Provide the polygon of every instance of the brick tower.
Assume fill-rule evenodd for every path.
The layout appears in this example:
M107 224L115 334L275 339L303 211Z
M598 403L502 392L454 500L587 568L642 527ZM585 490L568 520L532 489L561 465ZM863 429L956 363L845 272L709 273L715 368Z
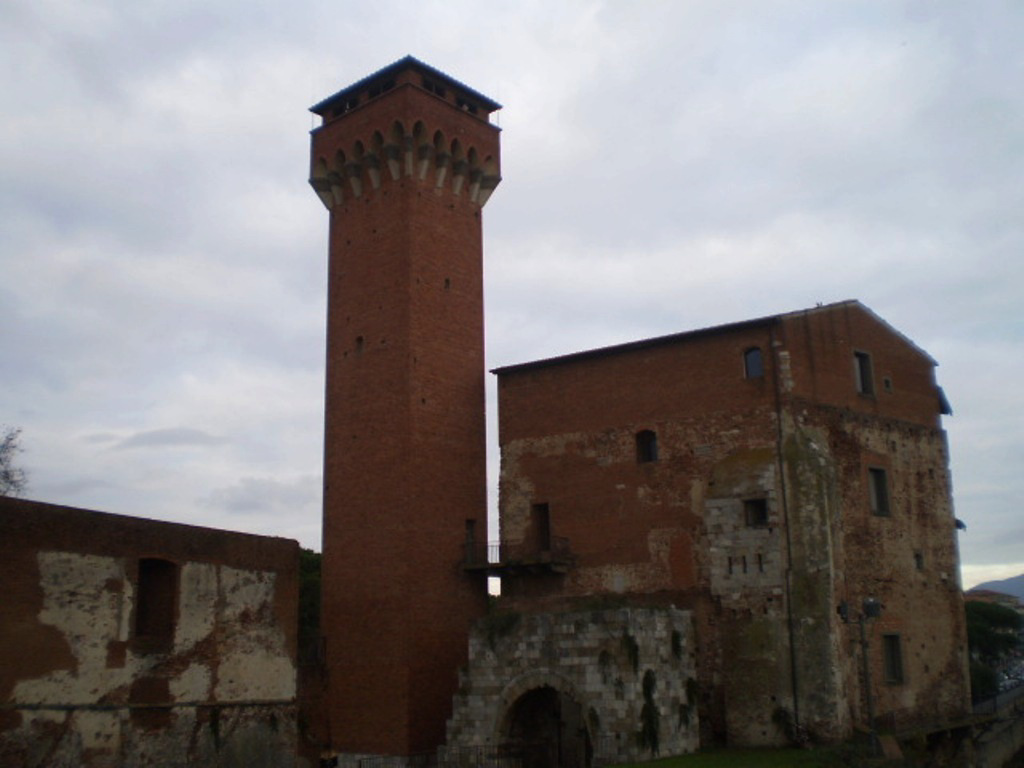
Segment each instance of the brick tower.
M342 90L311 108L324 122L312 132L311 184L330 212L324 488L322 625L325 638L330 740L338 752L406 756L432 750L442 742L460 665L466 662L468 627L486 608L486 584L460 567L469 541L486 539L486 486L481 208L499 181L499 130L488 118L501 105L410 56Z

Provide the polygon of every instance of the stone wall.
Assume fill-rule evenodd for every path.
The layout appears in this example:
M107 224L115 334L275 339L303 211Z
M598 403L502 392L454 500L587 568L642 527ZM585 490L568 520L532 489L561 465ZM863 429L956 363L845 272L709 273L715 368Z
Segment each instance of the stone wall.
M562 754L562 763L583 765L590 754L596 762L621 762L647 759L657 754L679 754L695 751L699 743L694 640L691 613L672 608L658 609L622 608L561 613L519 614L493 614L476 624L470 640L470 662L460 675L461 683L448 729L448 747L453 750L508 744L516 740L516 722L521 716L523 703L542 690L557 692L562 722L574 723L579 737L574 755ZM541 732L544 726L538 722L532 732ZM575 737L563 732L561 742Z

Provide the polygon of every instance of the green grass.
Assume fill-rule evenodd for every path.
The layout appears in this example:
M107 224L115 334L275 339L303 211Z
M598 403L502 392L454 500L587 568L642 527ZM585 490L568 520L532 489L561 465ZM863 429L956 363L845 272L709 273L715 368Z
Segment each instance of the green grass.
M662 759L644 763L628 764L618 768L835 768L851 765L848 752L842 749L830 748L809 750L795 749L727 749L708 751L690 755Z

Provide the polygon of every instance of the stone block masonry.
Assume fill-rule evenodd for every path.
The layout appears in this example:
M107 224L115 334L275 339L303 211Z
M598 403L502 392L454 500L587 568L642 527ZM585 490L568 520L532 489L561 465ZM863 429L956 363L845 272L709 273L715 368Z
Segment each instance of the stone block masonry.
M453 751L502 746L514 753L541 743L562 750L557 759L564 766L644 760L660 754L682 754L698 749L695 655L691 613L673 608L619 608L561 613L495 613L477 623L470 639L470 662L460 675L460 684L448 730L448 748ZM543 729L561 727L561 733L548 733Z

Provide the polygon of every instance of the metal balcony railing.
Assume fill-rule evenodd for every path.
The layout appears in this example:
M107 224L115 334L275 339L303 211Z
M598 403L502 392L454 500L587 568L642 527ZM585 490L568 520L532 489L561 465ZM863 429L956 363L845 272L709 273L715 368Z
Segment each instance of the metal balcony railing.
M466 542L463 566L464 570L485 571L494 576L516 570L565 572L573 563L574 559L568 539L561 537L551 537L549 541L544 543L504 542Z

